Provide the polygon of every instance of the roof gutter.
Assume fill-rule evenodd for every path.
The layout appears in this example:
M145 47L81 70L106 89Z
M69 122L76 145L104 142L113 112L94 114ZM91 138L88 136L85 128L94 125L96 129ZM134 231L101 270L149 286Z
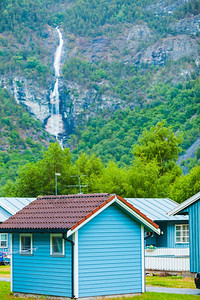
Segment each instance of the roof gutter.
M62 236L63 239L71 243L71 258L72 256L71 263L71 286L72 294L71 299L74 299L75 298L74 291L74 245L75 243L71 240L64 236L66 235L63 233Z

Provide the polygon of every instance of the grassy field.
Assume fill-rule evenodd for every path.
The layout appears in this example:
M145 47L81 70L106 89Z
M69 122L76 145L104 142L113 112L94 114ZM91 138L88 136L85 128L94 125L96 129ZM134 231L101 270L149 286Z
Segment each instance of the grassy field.
M0 277L10 277L10 266L4 266L0 265Z
M197 299L198 296L186 295L171 294L157 293L152 293L148 292L146 293L141 295L137 295L133 297L125 298L127 297L119 298L117 299L130 300L169 300L167 299L174 300L193 300ZM10 294L10 283L6 282L0 282L0 300L9 300L13 299L22 300L26 299L27 300L32 300L34 299L29 297L25 298L17 297L17 299L14 295ZM48 299L45 297L39 297L38 300L41 299L41 300ZM115 300L118 298L114 298L111 300Z
M175 288L190 288L195 289L194 278L187 277L183 278L182 276L169 276L165 277L153 276L146 276L146 285L149 286L157 286Z

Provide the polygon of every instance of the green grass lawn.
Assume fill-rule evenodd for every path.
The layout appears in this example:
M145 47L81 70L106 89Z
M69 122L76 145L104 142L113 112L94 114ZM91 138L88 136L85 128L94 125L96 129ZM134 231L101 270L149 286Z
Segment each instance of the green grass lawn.
M137 295L133 297L125 298L127 297L119 298L118 299L129 300L169 300L167 299L174 300L188 300L197 299L198 296L186 295L171 294L159 293L152 293L148 292L141 295ZM32 300L34 299L29 297L25 298L17 297L17 299L14 295L10 294L10 283L6 282L0 282L0 300L8 300L13 299L22 300L26 299L27 300ZM36 299L40 300L39 299L43 300L48 298L44 297L38 298ZM111 300L118 300L116 299L118 298L114 298Z
M182 276L169 276L165 277L153 276L146 276L146 285L149 286L157 286L175 288L191 288L195 289L194 278L187 277L183 278Z
M10 266L6 266L0 265L0 277L10 277Z

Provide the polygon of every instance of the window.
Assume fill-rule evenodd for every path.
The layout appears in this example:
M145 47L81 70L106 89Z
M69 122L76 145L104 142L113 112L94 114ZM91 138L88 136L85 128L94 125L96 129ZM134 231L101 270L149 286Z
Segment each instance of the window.
M51 234L50 239L50 254L53 255L57 256L64 255L64 239L62 238L62 234Z
M189 225L187 224L181 224L179 225L175 225L176 244L177 243L189 243Z
M1 235L0 233L0 247L6 247L4 248L8 247L7 243L8 239L7 234L2 233Z
M20 234L20 254L29 255L31 255L33 253L32 240L32 234Z

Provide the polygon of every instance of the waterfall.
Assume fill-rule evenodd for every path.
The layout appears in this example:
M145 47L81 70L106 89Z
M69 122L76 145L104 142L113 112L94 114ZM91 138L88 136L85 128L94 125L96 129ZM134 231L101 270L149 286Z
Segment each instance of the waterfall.
M63 133L64 129L62 117L59 110L59 87L60 67L60 62L62 53L63 43L62 33L58 27L56 27L56 32L58 33L59 39L59 44L56 50L54 60L54 67L56 80L54 86L54 88L50 95L51 113L46 125L46 131L47 131L53 135L57 137L55 138L58 139L58 135Z

